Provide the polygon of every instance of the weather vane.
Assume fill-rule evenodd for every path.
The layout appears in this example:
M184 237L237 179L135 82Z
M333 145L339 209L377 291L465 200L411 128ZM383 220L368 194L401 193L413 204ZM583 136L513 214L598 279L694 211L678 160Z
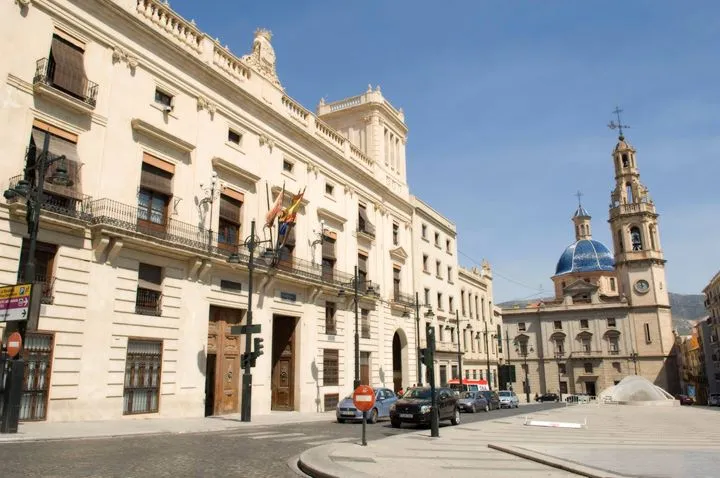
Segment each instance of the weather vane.
M618 122L616 123L612 120L609 122L608 127L613 130L618 129L619 131L619 138L622 139L624 138L623 132L623 128L630 128L630 126L622 124L620 114L624 111L618 107L612 112L617 116Z

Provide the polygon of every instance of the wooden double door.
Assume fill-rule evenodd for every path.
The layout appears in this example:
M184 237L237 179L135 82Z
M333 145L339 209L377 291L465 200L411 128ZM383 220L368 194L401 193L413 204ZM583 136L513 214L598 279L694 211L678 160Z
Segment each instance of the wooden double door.
M294 411L295 355L295 327L298 319L292 317L275 315L273 319L272 352L271 398L271 410Z
M206 385L205 416L235 413L239 412L240 396L240 384L242 372L240 365L241 343L241 336L229 334L231 326L240 324L243 310L210 306L210 316L208 328L208 341L206 367Z

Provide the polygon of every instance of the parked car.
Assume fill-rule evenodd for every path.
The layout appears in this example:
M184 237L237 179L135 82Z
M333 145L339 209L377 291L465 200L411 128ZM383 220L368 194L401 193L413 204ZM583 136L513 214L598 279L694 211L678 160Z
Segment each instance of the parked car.
M490 409L487 399L478 391L467 391L461 393L458 402L458 408L462 411L475 413L479 410L489 411Z
M519 400L517 396L514 391L504 390L498 392L500 403L500 408L517 408L519 405Z
M490 410L495 410L500 409L500 399L496 391L491 391L487 390L485 391L481 391L478 393L482 394L487 401L489 406Z
M559 402L560 398L558 394L554 393L546 393L539 396L534 400L537 402Z
M427 425L430 424L431 412L431 389L428 387L418 387L410 389L406 392L402 399L397 400L390 408L390 420L393 428L400 428L402 423L410 423ZM450 420L453 425L458 425L460 422L460 413L458 405L458 398L450 388L436 388L436 400L439 416L439 420Z
M707 402L708 406L720 406L720 394L716 393L717 394L711 394L708 396L708 400Z
M389 412L390 408L398 399L392 390L385 388L374 388L375 394L375 406L367 415L367 419L368 423L375 423L380 418L384 418L389 417ZM362 420L363 413L355 408L352 397L352 395L347 395L343 400L339 402L336 408L336 418L339 423L350 421Z
M688 395L680 394L681 395L676 395L676 397L675 398L679 400L681 405L693 405L694 403L694 399Z

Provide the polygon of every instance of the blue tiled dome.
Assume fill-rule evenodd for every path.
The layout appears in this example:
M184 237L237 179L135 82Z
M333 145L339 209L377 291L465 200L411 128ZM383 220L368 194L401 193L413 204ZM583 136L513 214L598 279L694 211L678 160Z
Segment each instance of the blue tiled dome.
M558 261L556 268L555 275L580 272L609 271L614 271L614 262L613 255L605 245L598 241L588 239L584 239L576 242L567 247Z

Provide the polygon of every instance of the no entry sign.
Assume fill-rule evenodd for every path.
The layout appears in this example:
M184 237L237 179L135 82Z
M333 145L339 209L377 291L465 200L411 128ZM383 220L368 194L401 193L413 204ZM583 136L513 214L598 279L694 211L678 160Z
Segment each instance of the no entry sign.
M12 332L14 333L10 334L7 340L7 352L10 358L14 358L20 351L22 347L22 339L21 335L17 332Z
M375 405L375 394L374 390L370 387L366 385L359 385L355 390L353 394L353 402L356 408L361 411L364 412L370 411Z

